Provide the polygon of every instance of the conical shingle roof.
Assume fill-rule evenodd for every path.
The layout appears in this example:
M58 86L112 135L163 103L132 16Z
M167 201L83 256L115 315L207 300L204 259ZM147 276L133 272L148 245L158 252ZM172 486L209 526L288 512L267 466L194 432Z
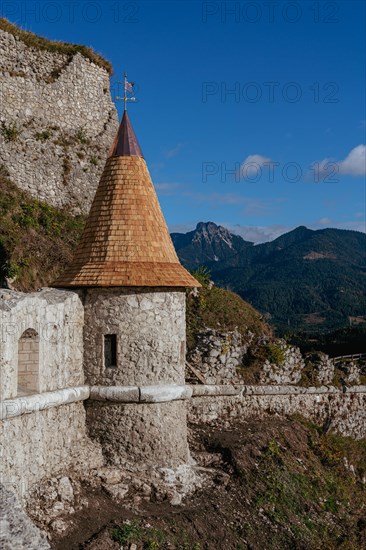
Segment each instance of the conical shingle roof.
M150 287L199 287L199 284L180 263L170 237L145 161L126 112L125 113L104 169L81 240L76 250L73 262L52 286L59 287L104 287L127 286Z

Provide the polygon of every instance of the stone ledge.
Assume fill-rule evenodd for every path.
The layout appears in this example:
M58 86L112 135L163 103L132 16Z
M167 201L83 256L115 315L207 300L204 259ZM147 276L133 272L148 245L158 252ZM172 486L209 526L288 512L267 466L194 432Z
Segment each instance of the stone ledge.
M134 403L139 402L140 398L140 389L136 386L92 386L90 389L90 400L106 401L126 403Z
M190 386L184 385L165 385L145 386L140 388L140 403L158 403L179 400L184 400L189 399L192 395L192 390Z
M310 387L270 385L252 386L206 385L192 385L192 397L237 396L243 397L254 395L262 396L295 395L312 395L335 394L366 393L366 386L355 386L345 387L344 389L333 386Z
M128 404L139 403L143 404L169 402L177 400L186 400L197 397L211 397L230 396L242 398L254 396L305 395L324 395L361 394L366 393L366 386L360 386L346 387L342 389L332 386L310 387L306 388L297 386L242 386L220 385L185 385L167 384L169 385L133 386L82 386L67 388L55 391L7 399L0 401L0 420L3 420L52 408L89 399L99 401L105 401Z
M67 404L83 401L89 398L90 392L90 386L79 386L77 387L65 388L60 390L38 394L7 399L0 401L0 420L4 420L27 414L32 413Z
M133 386L92 386L90 390L90 400L107 401L123 403L158 403L189 399L192 395L192 390L190 386L183 385L169 384L169 385Z
M220 385L219 385L194 385L190 386L192 390L192 397L201 396L229 396L242 395L245 386Z

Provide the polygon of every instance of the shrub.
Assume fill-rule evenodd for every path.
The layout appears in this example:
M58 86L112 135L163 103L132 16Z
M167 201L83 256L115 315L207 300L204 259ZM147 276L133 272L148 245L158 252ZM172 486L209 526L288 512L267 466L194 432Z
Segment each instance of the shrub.
M4 138L5 142L13 142L17 140L21 132L18 128L16 124L17 123L11 123L11 124L7 126L4 122L2 122L1 127L1 133Z
M211 276L210 270L205 266L201 266L196 269L196 270L192 272L192 274L196 279L203 287L207 287L208 286L210 282Z
M45 130L46 131L38 132L35 135L36 140L39 141L44 142L48 140L51 136L51 134L49 131Z
M266 345L266 355L269 362L275 364L279 366L283 365L283 364L285 360L285 352L282 348L275 344L270 343Z
M88 145L89 143L90 145L90 140L88 137L84 128L79 128L79 129L76 134L76 140L80 142L79 143Z

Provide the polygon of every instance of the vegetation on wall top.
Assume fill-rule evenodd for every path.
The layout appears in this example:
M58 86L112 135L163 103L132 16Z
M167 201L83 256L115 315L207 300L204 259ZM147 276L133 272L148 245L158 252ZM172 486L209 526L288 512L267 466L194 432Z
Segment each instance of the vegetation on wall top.
M23 30L4 18L0 18L0 29L11 34L19 39L29 47L36 49L72 56L79 53L97 65L103 68L111 75L113 74L113 69L112 64L92 49L86 46L61 42L62 41L53 41L39 36L31 32Z

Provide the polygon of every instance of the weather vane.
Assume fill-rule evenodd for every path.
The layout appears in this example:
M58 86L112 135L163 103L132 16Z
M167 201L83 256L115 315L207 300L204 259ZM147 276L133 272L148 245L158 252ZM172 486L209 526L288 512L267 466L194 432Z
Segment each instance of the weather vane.
M135 82L129 82L127 79L127 75L125 71L124 76L124 83L123 81L124 89L124 97L116 96L117 101L118 100L123 100L124 102L124 111L127 111L127 102L130 101L136 101L136 99L133 95L129 96L128 94L134 94L134 89L133 91L134 83ZM120 85L123 82L119 82Z

